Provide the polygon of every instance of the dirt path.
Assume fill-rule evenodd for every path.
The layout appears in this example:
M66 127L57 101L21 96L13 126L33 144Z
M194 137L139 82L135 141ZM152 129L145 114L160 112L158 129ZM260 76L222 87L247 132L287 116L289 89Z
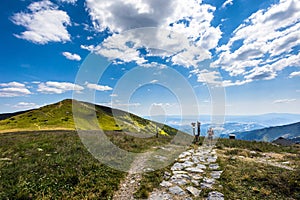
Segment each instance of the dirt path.
M139 187L142 176L141 171L142 173L144 169L145 171L146 164L145 164L148 159L152 154L152 152L147 152L143 154L138 156L137 157L133 162L129 171L125 179L121 182L119 190L114 194L113 199L116 200L133 200L135 196L133 196L135 192L138 188Z

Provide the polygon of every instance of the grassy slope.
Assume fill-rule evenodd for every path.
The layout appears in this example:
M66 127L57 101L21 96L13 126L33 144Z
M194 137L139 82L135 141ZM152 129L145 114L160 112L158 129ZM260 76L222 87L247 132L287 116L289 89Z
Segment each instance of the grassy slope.
M0 135L0 149L1 157L11 159L11 161L0 161L0 199L98 199L97 197L109 198L118 187L120 181L125 174L107 167L92 157L82 144L76 132L70 131L52 131L50 132L42 132L36 133L32 132L6 133Z
M75 130L75 126L72 111L72 100L68 99L60 102L24 112L17 113L16 115L2 115L4 119L0 120L0 132L26 131L41 130ZM156 130L156 123L126 112L97 105L75 101L77 113L83 119L92 119L90 120L81 120L77 123L80 124L80 128L89 129L92 125L88 123L96 119L99 126L105 131L113 131L120 130L137 133L155 134ZM173 134L176 130L164 125L160 134ZM95 113L98 118L92 118Z
M120 181L126 174L103 165L90 154L82 144L78 135L74 130L74 120L72 114L72 100L65 100L61 102L40 108L10 115L1 115L0 126L0 131L7 132L0 134L0 199L110 199L114 191L118 189ZM107 107L97 106L88 103L76 102L78 106L77 111L83 118L87 118L91 117L91 110L96 109L97 122L105 132L109 139L122 149L134 152L142 152L149 151L153 146L157 146L168 143L173 138L169 135L174 135L178 130L149 121L132 114L118 110L113 110ZM153 134L150 138L142 138L131 136L118 130L128 131L126 132ZM161 134L158 139L154 135L156 132L156 124L162 127ZM90 124L84 121L80 122L82 127L88 128Z
M224 171L219 182L223 185L221 192L223 192L227 199L300 199L300 150L298 146L290 147L274 146L273 144L264 142L253 142L237 140L219 139L217 146L220 155L218 160ZM293 166L295 170L289 170L282 168L269 165L265 163L257 162L261 158L265 158L265 154L274 154L279 158L275 159L267 158L273 162L280 163L284 161L288 161ZM255 151L255 154L251 154L250 151Z
M102 164L91 155L82 144L78 135L75 131L37 131L35 132L28 132L6 133L0 134L0 199L111 199L113 192L118 189L120 181L125 177L126 173L112 169ZM154 137L146 139L138 139L131 136L123 135L118 132L110 132L106 134L115 143L120 144L120 148L135 152L142 152L150 149L154 145L160 145L169 142L169 136L161 136L158 138Z
M103 165L91 156L82 144L76 132L74 131L40 131L34 132L5 133L0 134L0 158L9 158L0 161L0 199L105 199L110 199L117 188L121 180L127 174L115 170ZM221 177L220 183L223 187L218 189L224 193L227 199L300 199L300 181L300 169L292 171L260 163L247 161L244 161L238 156L251 157L250 150L255 150L258 154L255 156L259 157L268 152L273 152L283 155L284 161L290 161L297 168L300 164L300 158L299 149L292 147L278 147L271 144L260 142L252 142L235 140L219 139L217 146L219 157L218 161L224 172ZM164 144L169 142L169 137L160 136L158 139L154 137L145 140L126 135L123 135L118 132L108 132L107 135L114 143L119 144L121 148L136 152L142 152L150 148L154 145ZM146 197L153 188L157 187L162 179L164 171L169 169L167 168L144 174L141 186L135 195L140 198ZM200 197L205 197L208 191L203 190Z
M265 142L261 142L223 139L219 139L216 146L219 157L217 161L223 171L221 178L215 186L214 190L220 191L225 195L225 199L270 199L274 200L291 199L300 199L300 147L288 147L276 146ZM159 186L159 184L163 179L164 171L170 171L171 165L167 166L169 167L153 172L149 172L143 175L143 180L141 181L141 185L135 195L138 198L146 199L153 189ZM256 158L269 153L274 153L277 155L282 155L280 162L289 161L295 169L294 171L280 168L257 162L245 161L247 158L252 157ZM208 193L213 190L203 189L198 199L206 199ZM249 151L255 151L258 153L254 156ZM245 156L244 160L239 158L239 156ZM193 145L192 148L197 148L197 145ZM203 138L201 138L200 145L202 144Z

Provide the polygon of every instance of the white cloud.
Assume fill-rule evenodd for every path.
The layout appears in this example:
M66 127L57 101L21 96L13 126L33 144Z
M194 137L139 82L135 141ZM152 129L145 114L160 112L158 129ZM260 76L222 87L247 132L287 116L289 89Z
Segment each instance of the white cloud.
M13 106L14 108L23 109L29 109L38 108L36 107L40 106L35 103L24 102L20 102Z
M12 97L23 96L27 95L32 94L26 87L26 85L22 83L16 82L10 82L8 83L0 83L0 97Z
M233 5L233 0L226 0L221 7L224 8L228 5Z
M73 53L75 54L73 54L69 52L63 52L62 55L63 53L63 57L64 55L67 59L72 60L80 61L81 59L81 57L77 54Z
M165 108L169 108L175 106L175 104L173 103L152 103L151 105L153 106Z
M31 3L28 7L28 12L22 12L14 14L11 19L17 25L25 27L26 31L19 34L15 34L16 37L30 41L34 43L41 44L45 44L49 42L63 42L70 41L70 35L67 30L67 26L71 24L70 19L68 15L65 11L58 10L57 6L48 0L45 0L37 2Z
M87 87L87 88L99 91L109 91L113 89L111 87L102 85L94 84L86 82L85 84Z
M289 76L290 78L294 78L295 77L300 76L300 71L295 71L297 72L292 72Z
M210 84L212 84L216 86L220 86L222 82L221 83L221 78L219 72L215 71L210 71L206 69L202 70L196 69L192 71L191 72L191 73L196 75L197 77L197 82L205 83Z
M110 97L118 97L118 95L116 94L111 94Z
M137 49L147 49L147 55L154 55L162 57L171 57L171 61L175 64L182 65L186 67L191 66L198 67L198 63L206 59L211 58L210 50L217 46L222 33L219 27L214 27L211 25L214 15L215 7L207 4L203 4L201 0L169 0L159 1L137 0L104 0L100 1L94 0L87 0L86 5L96 30L103 31L107 29L114 33L116 33L135 28L152 27L158 27L152 30L137 29L128 33L123 33L123 35L118 35L114 34L108 38L100 46L91 46L82 45L81 48L95 52L109 58L111 60L118 59L124 62L135 62L140 65L146 64L145 58Z
M38 86L38 87L37 91L46 94L60 94L64 93L68 91L75 91L79 92L83 90L85 88L81 86L73 83L65 82L59 82L47 81L49 82L41 83Z
M230 80L223 80L225 81L221 81L223 82L221 83L223 87L238 86L244 85L244 84L252 82L252 80L246 80L240 81L242 80L238 80L234 82L233 82Z
M142 105L139 103L117 103L109 102L107 103L99 103L102 105L115 108L134 107L138 107Z
M60 2L65 3L75 4L77 1L78 0L59 0Z
M279 99L272 102L275 104L284 103L290 103L296 101L296 99Z
M294 48L299 45L300 35L300 15L298 14L300 11L300 5L292 0L281 0L276 4L272 5L268 8L264 10L260 10L254 13L239 26L234 32L228 43L217 48L217 60L212 63L212 67L219 67L228 72L230 76L240 77L244 81L250 82L256 80L262 79L269 80L274 78L277 76L278 72L289 66L300 66L299 51L293 52Z
M42 83L39 81L33 81L30 83L37 84Z
M17 82L10 82L8 83L0 83L0 86L3 87L9 87L24 88L25 86L25 84Z
M158 82L158 80L153 80L149 82L153 84Z

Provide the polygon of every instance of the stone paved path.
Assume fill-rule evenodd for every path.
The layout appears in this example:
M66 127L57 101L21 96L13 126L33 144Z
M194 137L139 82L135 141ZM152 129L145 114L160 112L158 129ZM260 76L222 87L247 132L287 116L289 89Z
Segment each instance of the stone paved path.
M120 189L114 194L113 199L116 200L133 200L134 198L133 194L137 189L139 187L142 176L140 173L135 173L140 170L144 168L144 165L151 155L152 152L148 152L144 154L141 154L143 155L137 157L131 165L131 167L129 171L128 170L128 174L125 178L121 183L120 185Z
M149 200L182 200L191 200L197 197L201 194L202 189L207 188L212 190L206 198L210 200L223 200L225 196L221 193L213 190L216 183L217 179L219 179L222 173L219 168L219 165L216 163L217 159L217 155L215 151L204 147L200 147L196 150L192 149L184 152L180 154L177 160L174 164L171 169L172 173L165 172L164 180L160 183L160 186L153 191L150 195Z

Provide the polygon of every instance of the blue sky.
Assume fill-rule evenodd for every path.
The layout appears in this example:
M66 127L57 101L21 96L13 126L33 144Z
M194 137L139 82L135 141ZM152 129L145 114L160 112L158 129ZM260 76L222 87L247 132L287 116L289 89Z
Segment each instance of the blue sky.
M202 0L85 0L45 0L41 1L25 0L5 0L1 6L0 25L2 32L0 36L1 65L0 70L0 113L10 112L38 107L64 99L74 97L130 111L143 116L158 114L176 115L213 114L247 115L269 113L300 113L300 35L300 6L297 1L287 0L250 0L228 0L224 1ZM92 55L108 61L104 63L90 62ZM96 74L100 72L93 67L101 68L104 74ZM86 79L78 81L83 72ZM88 94L92 94L93 98L87 99ZM89 72L84 71L86 66Z

